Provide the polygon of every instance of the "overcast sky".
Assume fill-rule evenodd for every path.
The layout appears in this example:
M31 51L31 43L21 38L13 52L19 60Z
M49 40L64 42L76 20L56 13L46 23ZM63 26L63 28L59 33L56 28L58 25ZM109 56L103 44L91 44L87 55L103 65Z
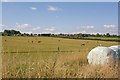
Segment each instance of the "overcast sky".
M118 3L116 2L73 2L75 3L67 2L26 2L9 2L5 3L2 3L2 23L0 23L1 28L2 31L6 29L13 29L18 30L22 32L35 33L104 33L108 32L112 34L117 34L118 32Z

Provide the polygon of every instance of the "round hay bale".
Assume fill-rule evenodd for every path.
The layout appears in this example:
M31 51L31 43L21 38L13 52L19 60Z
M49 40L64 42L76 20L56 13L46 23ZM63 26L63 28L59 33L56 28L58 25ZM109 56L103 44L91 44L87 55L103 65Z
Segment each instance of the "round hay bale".
M120 45L116 45L114 46L113 46L108 47L116 52L115 58L116 62L117 65L119 61L120 63Z
M115 53L116 52L111 49L107 47L99 46L93 49L89 52L87 57L88 61L89 64L98 65L103 65L113 62L111 63L115 63L112 61L114 61Z
M114 45L116 46L112 46L108 47L115 51L117 55L120 55L120 45Z

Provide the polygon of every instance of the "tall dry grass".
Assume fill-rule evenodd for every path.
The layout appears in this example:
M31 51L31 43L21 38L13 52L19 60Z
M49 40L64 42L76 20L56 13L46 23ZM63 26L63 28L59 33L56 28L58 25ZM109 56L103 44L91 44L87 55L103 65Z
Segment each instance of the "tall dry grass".
M49 57L48 59L42 60L35 58L37 59L32 60L32 55L28 54L21 54L22 60L18 60L18 58L19 54L15 54L7 53L8 54L3 54L3 57L7 55L6 63L3 63L2 67L3 67L2 73L2 77L5 78L118 78L118 67L116 67L108 65L101 66L89 65L86 60L82 59L81 58L82 54L81 56L77 54L65 55L67 56L60 54L62 53L57 53L53 56ZM22 58L26 57L28 58L24 59Z
M24 37L13 37L15 38L9 37L6 38L4 37L7 41L8 42L3 42L2 60L2 78L117 78L118 76L118 67L108 66L107 65L103 66L93 66L88 64L87 61L86 56L87 58L87 53L94 47L98 45L97 43L94 43L97 41L89 41L89 43L84 46L81 47L79 44L86 42L83 40L77 40L61 39L61 42L58 43L58 40L51 38L50 39L46 38L39 38L42 42L41 44L35 43L28 43L26 38ZM104 44L107 46L109 46L118 43L108 42L102 42L102 40L99 44ZM35 42L36 42L35 38L32 37L28 40L32 40ZM59 43L60 51L57 52L57 47ZM14 44L11 42L15 42L15 44ZM11 52L15 52L16 53L11 53ZM28 52L29 53L24 53L24 52ZM43 51L48 51L46 52Z

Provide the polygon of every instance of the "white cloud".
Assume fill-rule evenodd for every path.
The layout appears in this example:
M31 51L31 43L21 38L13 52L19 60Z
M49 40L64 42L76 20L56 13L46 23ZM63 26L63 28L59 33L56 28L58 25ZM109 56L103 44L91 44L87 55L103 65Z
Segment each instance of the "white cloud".
M95 27L91 25L85 25L77 27L76 26L76 30L93 30Z
M87 29L94 29L94 26L89 25L91 26L88 25L86 26L82 26L82 28Z
M96 28L92 25L82 25L75 28L75 30L76 33L81 33L85 34L88 33L97 32L97 28Z
M114 25L104 25L104 28L111 29L113 29L117 27Z
M21 33L26 33L31 34L33 32L31 31L26 31L22 32L21 30Z
M0 27L4 27L6 25L0 24Z
M22 29L29 28L31 26L28 24L22 24L16 23L16 28L18 29Z
M47 31L52 32L56 30L55 27L49 27L51 28L46 28L43 30Z
M88 26L85 28L89 29L93 29L95 27L93 26Z
M0 31L9 30L14 29L12 26L4 24L1 23L0 26Z
M80 32L71 32L68 34L78 34L82 32Z
M0 33L2 30L2 26L4 25L0 24Z
M1 0L0 2L8 2L8 0Z
M2 28L6 28L7 26L8 25L0 24L1 29Z
M37 10L37 7L30 7L31 10Z
M100 33L98 34L103 34L105 33L98 32L94 31L96 32L92 31L94 32L90 32L83 30L84 31L80 31L76 32L78 31L69 33L72 34L80 34L78 33L87 34L95 34Z
M53 6L48 6L48 11L58 11L63 9Z
M81 33L85 34L86 32L84 29L83 31L73 32L69 33L72 34L77 34Z
M41 28L39 26L31 29L33 30L36 31L34 30L39 30Z
M80 26L75 28L76 30L76 32L85 33L90 32L95 30L95 27L91 25L87 25L83 26Z
M86 31L84 30L80 33L84 33L85 35Z

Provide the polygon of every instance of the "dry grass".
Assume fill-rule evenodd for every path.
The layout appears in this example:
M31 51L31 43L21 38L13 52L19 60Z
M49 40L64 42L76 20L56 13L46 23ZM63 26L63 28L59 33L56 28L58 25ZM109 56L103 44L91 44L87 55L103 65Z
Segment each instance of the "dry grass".
M49 41L46 37L45 39L40 38L40 39L42 42L41 44L35 43L33 44L31 43L24 44L26 43L26 38L17 38L15 36L15 39L10 37L10 39L6 38L4 38L8 41L6 42L5 43L3 38L3 51L5 52L2 52L2 77L5 78L117 78L118 76L118 67L107 66L93 66L88 64L86 58L89 51L94 47L98 45L99 44L92 44L96 42L97 41L88 41L92 43L91 45L90 43L85 46L82 46L82 48L79 44L87 41L75 40L61 39L61 43L56 42L60 39L56 39L50 38ZM105 42L101 41L100 43L101 43L107 46L118 44L114 42ZM60 51L57 51L58 45L59 43ZM14 41L14 44L10 42ZM16 53L11 53L12 51ZM24 53L26 51L29 53ZM22 42L20 42L20 39L21 39ZM34 53L31 51L35 51ZM35 38L30 38L33 39ZM9 53L4 53L7 52ZM23 53L18 53L21 52ZM35 42L35 40L33 41ZM19 46L20 44L20 48ZM47 52L44 52L45 51Z
M79 72L80 76L79 74L80 77L89 78L118 78L118 67L114 67L106 65L102 66L97 66L93 65L95 66L91 65L85 65L87 66L83 66L83 70L80 70Z
M118 76L118 67L106 66L108 65L102 66L93 66L86 63L88 62L84 60L80 60L82 59L76 55L77 56L76 59L74 54L74 56L70 55L72 56L67 55L66 58L62 55L60 54L55 54L55 55L50 57L49 59L45 60L36 59L33 61L30 57L32 56L28 55L30 56L28 57L24 60L18 60L17 62L14 56L13 58L8 60L7 63L3 63L3 72L2 77L5 78L62 78L60 77L65 78L117 78ZM15 56L19 55L20 54L16 54ZM73 57L72 59L70 58ZM11 57L10 55L9 57Z

